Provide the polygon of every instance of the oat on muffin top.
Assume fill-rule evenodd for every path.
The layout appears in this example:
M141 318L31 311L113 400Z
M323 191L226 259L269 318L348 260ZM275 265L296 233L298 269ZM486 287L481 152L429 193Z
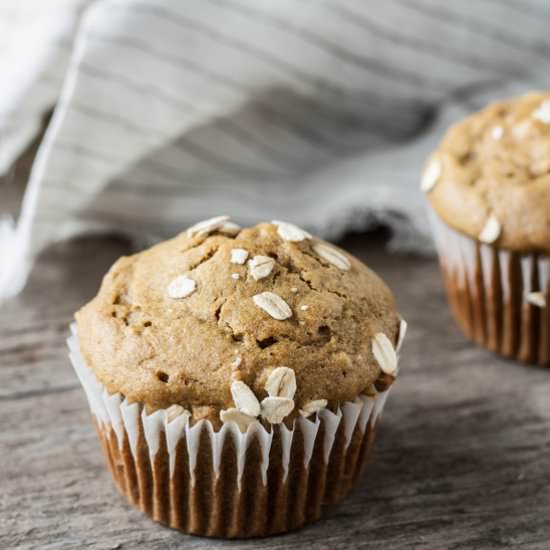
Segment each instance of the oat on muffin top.
M395 349L406 328L398 315L391 292L377 275L356 259L336 247L313 237L294 225L281 222L268 223L241 230L224 216L200 223L174 238L133 256L119 258L106 275L97 296L76 314L81 350L87 364L110 393L119 392L131 402L141 402L150 411L177 405L176 410L188 410L195 420L203 418L243 423L257 416L274 424L301 414L307 416L332 403L355 399L359 394L373 392L391 382L397 371Z
M550 252L550 93L531 93L519 98L497 102L470 116L452 127L426 165L421 184L437 214L449 225L472 237L488 243L497 242L500 246L521 252L538 251Z

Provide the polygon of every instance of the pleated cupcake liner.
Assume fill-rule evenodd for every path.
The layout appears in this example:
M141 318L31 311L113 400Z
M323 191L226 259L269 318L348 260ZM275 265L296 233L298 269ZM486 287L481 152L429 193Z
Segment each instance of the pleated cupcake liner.
M365 467L374 436L389 390L372 397L360 396L353 402L345 402L334 412L325 408L314 417L297 419L290 429L281 423L267 429L258 421L253 422L243 434L234 423L224 424L217 432L210 421L202 420L192 424L188 414L182 414L169 422L165 409L148 414L138 402L130 404L119 394L110 395L83 361L74 325L72 335L68 341L71 361L87 396L101 445L116 485L129 502L155 521L191 534L228 538L258 537L290 531L319 518L325 509L338 503L347 495Z
M466 335L483 346L508 358L546 367L550 366L550 256L540 253L521 253L508 250L493 244L482 243L449 227L434 212L430 212L430 218L450 306L455 319ZM545 298L546 306L535 305L528 300L528 296L535 292L541 292Z

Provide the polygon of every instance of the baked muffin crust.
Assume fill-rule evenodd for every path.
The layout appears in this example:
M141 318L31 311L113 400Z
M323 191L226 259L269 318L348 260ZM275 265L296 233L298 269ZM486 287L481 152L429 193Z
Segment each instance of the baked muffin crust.
M291 417L319 406L319 399L329 403L354 399L361 393L374 391L374 384L387 384L388 380L372 350L376 336L382 334L394 347L398 342L400 320L390 291L377 275L352 256L287 224L263 224L247 229L226 231L221 220L216 227L206 225L206 229L191 230L136 255L120 258L106 275L97 296L76 314L81 350L87 364L110 393L119 392L130 401L144 403L148 411L179 405L192 413L193 418L219 419L220 412L235 408L235 382L244 382L260 401L269 396L266 387L272 387L286 371L278 371L270 378L276 368L287 367L294 371L296 386Z
M494 103L451 127L440 145L427 163L422 182L423 189L427 192L430 203L440 218L453 228L483 242L498 242L499 246L520 252L535 251L550 252L550 93L536 92L514 99Z

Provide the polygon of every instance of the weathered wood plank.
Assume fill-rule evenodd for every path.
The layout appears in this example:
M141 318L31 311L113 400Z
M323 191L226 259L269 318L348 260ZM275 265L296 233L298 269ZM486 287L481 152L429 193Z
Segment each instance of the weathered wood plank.
M385 255L378 239L361 235L345 242L345 246L363 258L389 282L410 325L400 377L388 404L369 472L348 500L327 518L299 532L266 540L230 543L185 536L155 524L127 506L110 482L88 414L87 404L66 357L64 338L73 311L95 293L101 276L111 262L128 248L124 241L113 239L83 239L51 249L39 262L25 293L0 309L0 456L0 548L58 549L73 548L216 548L220 547L281 549L310 547L319 548L419 549L500 548L544 549L550 547L550 437L550 372L506 362L466 341L452 323L434 260Z

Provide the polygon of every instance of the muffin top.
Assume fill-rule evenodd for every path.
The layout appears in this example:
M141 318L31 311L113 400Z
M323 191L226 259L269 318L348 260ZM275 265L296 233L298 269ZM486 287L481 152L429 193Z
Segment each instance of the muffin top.
M502 247L521 252L534 251L550 252L550 93L531 93L522 97L492 104L450 128L442 142L427 163L421 184L437 214L450 226L482 242L495 243Z
M395 348L404 335L405 325L397 313L391 293L379 277L358 260L293 225L282 222L266 223L242 230L223 216L199 223L177 237L132 256L120 258L107 273L97 296L76 314L81 351L88 366L110 393L121 393L129 402L142 402L148 411L168 408L191 415L194 420L235 421L242 427L255 418L272 423L312 414L325 406L386 389L397 373Z

